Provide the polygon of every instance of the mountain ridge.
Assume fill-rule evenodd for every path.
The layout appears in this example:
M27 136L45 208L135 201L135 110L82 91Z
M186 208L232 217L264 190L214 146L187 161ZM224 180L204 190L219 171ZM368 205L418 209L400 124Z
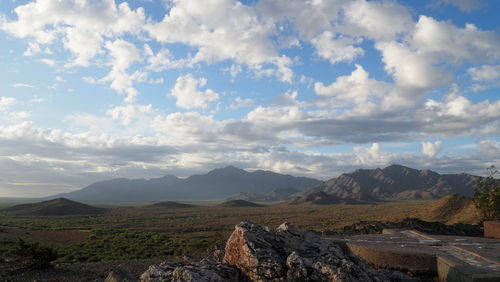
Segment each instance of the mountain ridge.
M466 196L472 196L476 184L479 177L472 175L463 173L457 174L440 174L431 170L419 170L400 165L391 165L382 169L378 168L374 169L359 169L349 173L344 173L337 177L329 180L309 190L311 192L315 192L322 191L340 198L367 201L371 199L390 200L436 199L451 194L460 194Z
M177 200L218 200L226 198L241 192L252 192L258 194L267 194L275 189L292 187L301 190L318 185L321 181L311 178L294 176L259 170L251 172L232 166L221 168L216 168L204 174L193 175L183 179L170 175L159 178L145 179L137 179L119 178L96 182L76 191L46 197L50 199L60 197L64 197L75 200L96 201L121 201L125 202L132 201L150 201L155 202Z

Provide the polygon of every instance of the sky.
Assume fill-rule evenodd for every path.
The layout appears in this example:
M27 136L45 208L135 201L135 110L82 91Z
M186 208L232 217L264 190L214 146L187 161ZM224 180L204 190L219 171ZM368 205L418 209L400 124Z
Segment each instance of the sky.
M230 165L249 170L261 169L300 176L328 179L358 168L384 167L393 163L445 173L468 173L484 175L489 165L500 165L500 19L500 1L492 0L352 0L166 0L162 1L78 0L0 0L0 197L36 197L77 190L96 181L120 177L151 178L172 174L183 177Z

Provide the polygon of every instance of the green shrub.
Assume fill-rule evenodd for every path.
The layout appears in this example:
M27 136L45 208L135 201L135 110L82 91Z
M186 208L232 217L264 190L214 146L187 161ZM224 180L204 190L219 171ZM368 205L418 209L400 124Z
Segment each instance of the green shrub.
M487 169L487 177L481 178L478 182L475 192L474 197L474 202L481 214L482 221L489 220L496 220L500 219L500 179L494 178L500 173L493 165Z
M56 251L52 248L47 246L42 246L38 243L30 243L20 239L16 247L15 254L19 256L23 263L28 267L32 267L38 269L45 269L51 267L51 262L57 259L58 255Z

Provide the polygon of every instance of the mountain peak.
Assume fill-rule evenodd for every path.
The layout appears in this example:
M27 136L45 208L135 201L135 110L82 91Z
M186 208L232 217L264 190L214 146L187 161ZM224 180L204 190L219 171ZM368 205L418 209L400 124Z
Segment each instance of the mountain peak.
M244 174L248 173L247 171L240 168L236 167L232 165L229 165L223 168L217 168L212 170L207 174Z

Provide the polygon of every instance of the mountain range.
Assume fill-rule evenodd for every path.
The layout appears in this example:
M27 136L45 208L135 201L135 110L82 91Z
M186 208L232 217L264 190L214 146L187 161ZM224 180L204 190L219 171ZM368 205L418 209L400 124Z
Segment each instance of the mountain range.
M260 194L266 194L276 189L283 188L293 188L301 190L319 185L321 181L305 177L298 177L260 170L251 172L232 166L215 169L205 174L192 176L182 179L172 175L168 175L161 178L145 179L133 179L121 178L97 182L73 192L55 195L49 198L65 197L69 199L83 201L123 202L136 201L152 201L156 202L174 200L219 200L243 192L250 192Z
M309 190L308 192L316 192L321 191L339 198L368 202L376 200L401 200L424 199L436 199L449 194L460 194L466 196L472 196L475 187L479 177L464 173L458 174L446 174L442 175L430 170L419 170L399 165L391 165L382 169L378 168L374 169L359 169L350 173L345 173L335 178L333 178Z
M419 170L399 165L391 165L382 169L359 169L325 181L304 177L298 177L260 170L251 172L232 166L212 170L205 174L192 176L182 179L172 175L150 179L133 179L121 178L97 182L74 192L56 195L48 198L64 197L73 200L86 201L121 202L141 201L154 202L177 200L218 200L225 199L234 200L238 199L257 202L270 201L285 201L299 196L322 192L334 197L328 202L359 203L374 202L384 200L436 199L449 194L460 194L466 196L472 196L476 184L479 177L464 173L458 174L446 174L442 175L430 170ZM308 201L306 197L297 202ZM318 194L321 198L326 198L324 194Z

